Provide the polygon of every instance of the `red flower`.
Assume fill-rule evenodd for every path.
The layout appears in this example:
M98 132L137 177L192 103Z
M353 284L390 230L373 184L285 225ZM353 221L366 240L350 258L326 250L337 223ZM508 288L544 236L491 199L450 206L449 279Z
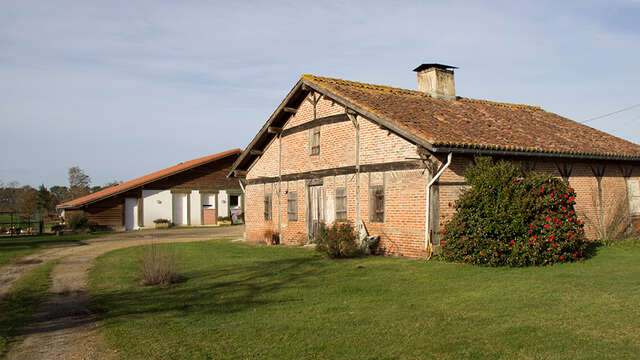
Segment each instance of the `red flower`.
M552 247L556 247L556 244L554 243L553 242Z
M552 193L548 195L551 196L549 197L553 198L554 194Z
M446 233L448 231L445 229L444 228L443 233Z
M571 187L570 189L569 187L569 191L573 192L574 190L575 189Z
M533 223L532 224L531 222L530 227L533 227Z
M566 207L562 207L562 210L565 211L566 211Z
M563 257L561 256L558 258L561 260L563 260Z
M537 238L537 234L536 236L532 237L537 240L538 236Z
M548 217L545 219L549 222L552 220L550 219L552 218Z
M514 244L514 240L509 241L512 243L510 244Z
M546 228L544 229L549 229L549 225L547 224L546 223L544 227Z

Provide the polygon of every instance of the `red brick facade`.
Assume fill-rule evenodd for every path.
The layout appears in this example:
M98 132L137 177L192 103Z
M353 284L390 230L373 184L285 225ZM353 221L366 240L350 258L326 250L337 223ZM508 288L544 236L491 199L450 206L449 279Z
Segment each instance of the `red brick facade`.
M310 145L313 127L298 131L286 131L314 121L314 107L310 101L303 101L295 114L285 123L282 137L275 136L249 168L246 175L246 238L250 241L263 241L267 232L280 231L281 244L298 245L308 242L308 185L322 185L323 197L323 221L331 224L335 219L335 188L346 187L347 199L347 219L356 223L357 195L357 180L359 176L360 217L370 234L381 235L380 252L415 257L422 255L425 243L426 187L434 172L423 168L400 168L393 165L413 161L418 157L418 146L359 115L359 154L360 172L325 174L315 177L308 172L353 167L357 164L356 127L348 120L320 125L320 154L311 156ZM568 182L578 191L577 206L580 216L585 221L588 237L599 238L603 219L605 229L622 229L630 223L630 216L626 181L618 164L613 162L592 162L586 160L571 164L572 171ZM431 211L438 216L433 222L436 226L454 212L453 205L464 183L463 172L472 159L470 155L454 154L452 163L435 185L436 205ZM370 222L369 187L384 185L384 222ZM323 97L318 103L315 112L316 124L321 124L324 117L346 113L344 107ZM534 169L560 177L559 167L565 160L538 157ZM297 196L297 221L288 221L288 192L295 192ZM606 169L601 181L601 197L598 191L598 182L591 168L605 165ZM265 222L265 194L271 194L271 220ZM640 168L636 167L631 180L639 180ZM512 161L530 160L534 157L524 158L511 157ZM441 158L432 168L437 169L445 159ZM366 166L388 164L387 168ZM298 179L292 179L295 175L307 173ZM278 181L280 175L286 180Z

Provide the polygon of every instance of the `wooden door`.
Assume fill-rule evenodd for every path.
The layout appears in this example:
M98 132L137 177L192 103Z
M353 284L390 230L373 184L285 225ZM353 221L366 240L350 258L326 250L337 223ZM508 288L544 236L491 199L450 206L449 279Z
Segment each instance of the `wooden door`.
M308 228L308 243L313 243L318 233L320 226L323 221L323 190L322 186L308 186L308 203L309 207L307 224Z

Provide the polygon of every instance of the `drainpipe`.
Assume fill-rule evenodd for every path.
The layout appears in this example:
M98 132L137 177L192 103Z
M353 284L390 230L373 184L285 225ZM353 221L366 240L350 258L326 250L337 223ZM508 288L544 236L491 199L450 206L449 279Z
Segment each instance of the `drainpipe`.
M430 231L430 193L431 187L439 178L442 174L450 165L452 161L452 153L449 153L447 157L447 161L445 165L441 168L431 180L428 184L426 188L426 208L425 239L425 249L427 249L429 245L430 237L429 235Z

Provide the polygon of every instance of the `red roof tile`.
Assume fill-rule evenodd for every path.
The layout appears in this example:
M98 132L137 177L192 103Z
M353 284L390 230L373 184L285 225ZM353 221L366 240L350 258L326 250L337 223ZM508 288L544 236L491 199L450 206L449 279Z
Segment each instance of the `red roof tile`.
M115 195L125 192L148 183L206 164L223 158L232 155L240 155L241 149L233 149L227 151L188 161L155 172L111 187L109 187L91 194L57 205L57 208L72 208L81 206Z

